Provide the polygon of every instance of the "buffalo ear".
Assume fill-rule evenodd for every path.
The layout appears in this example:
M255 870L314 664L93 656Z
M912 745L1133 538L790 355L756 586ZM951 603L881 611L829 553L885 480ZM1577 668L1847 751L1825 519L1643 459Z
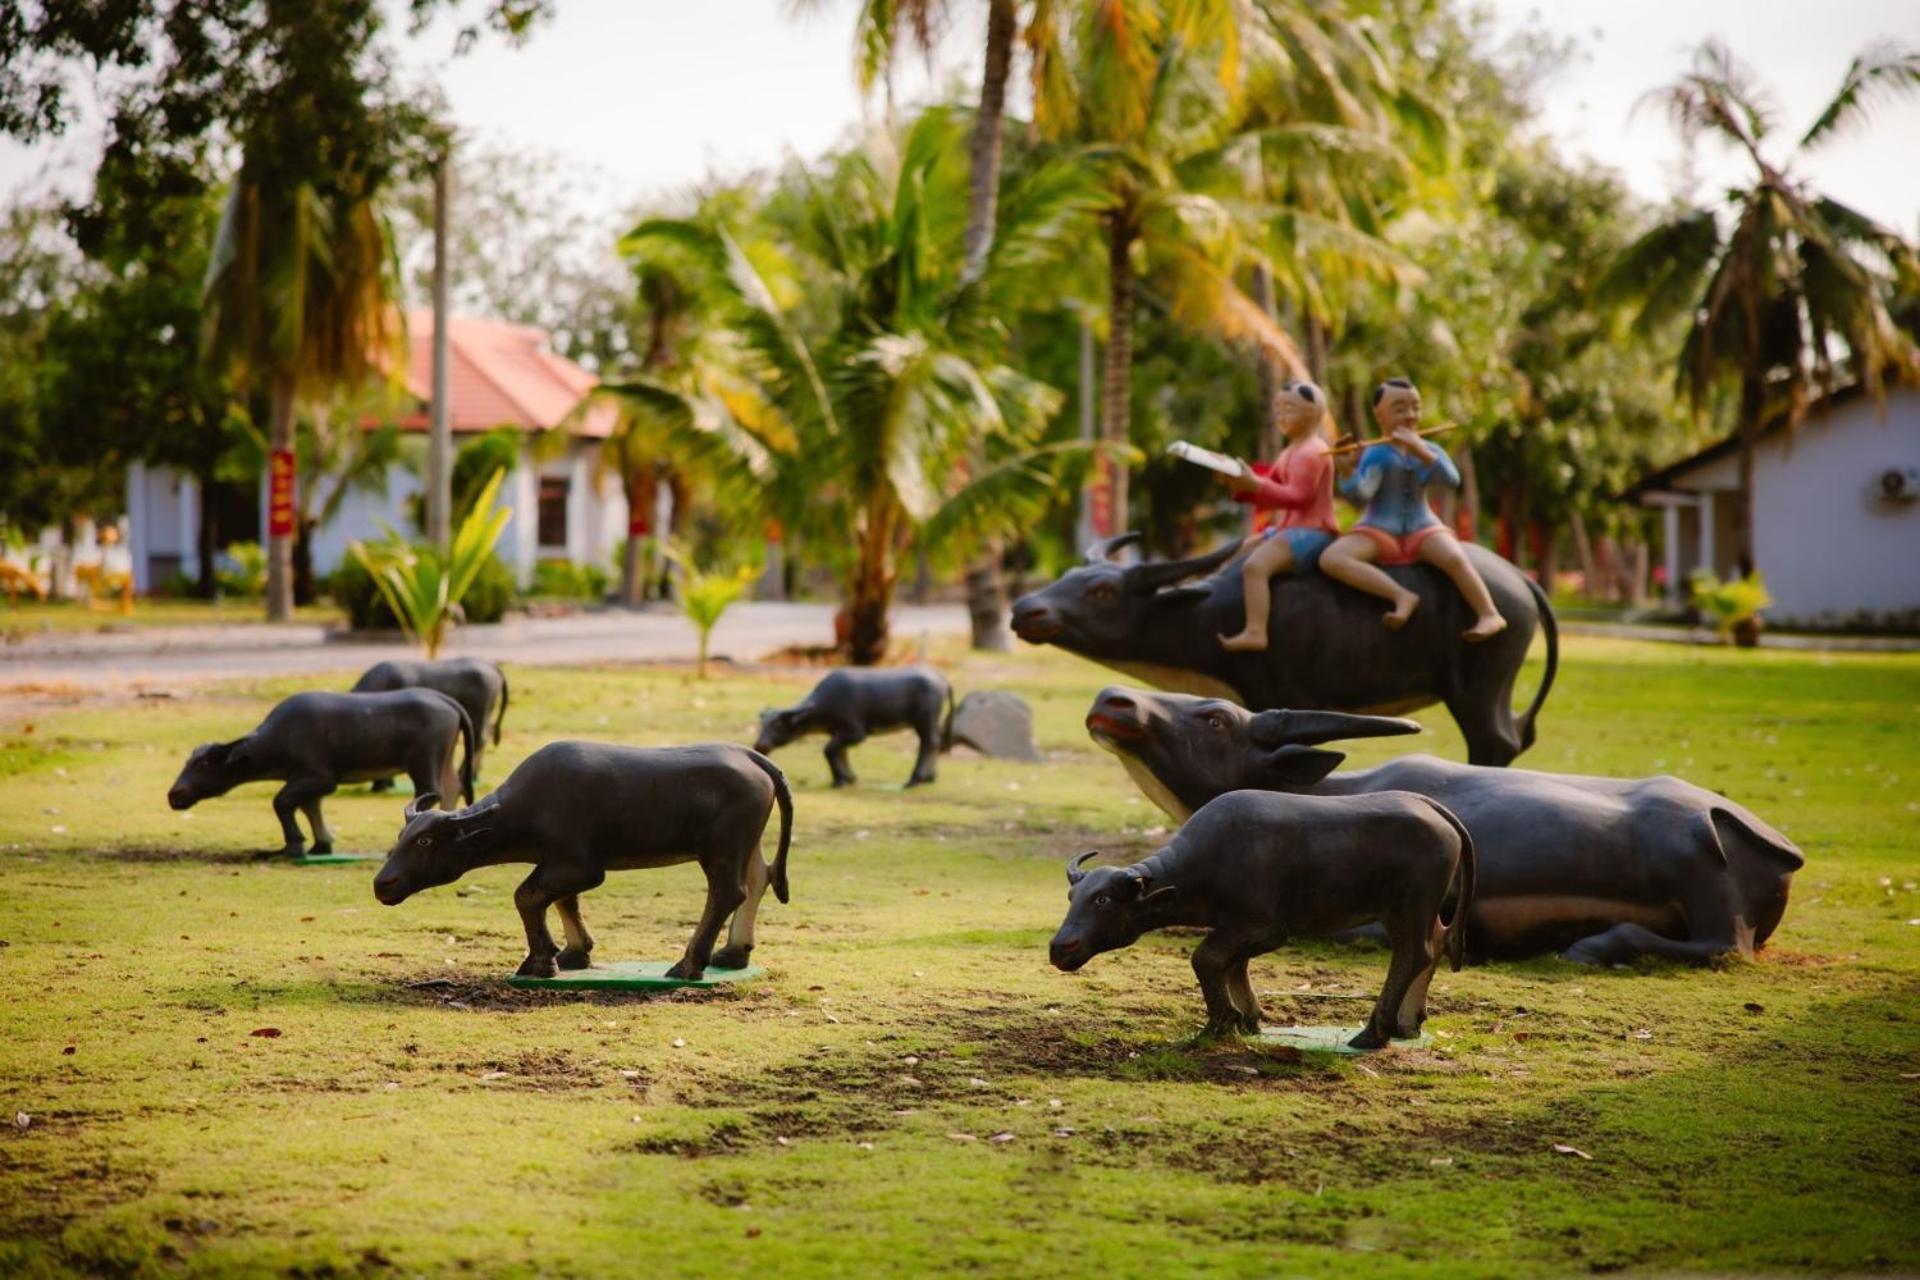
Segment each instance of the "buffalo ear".
M246 764L252 759L249 738L243 738L221 745L221 759L228 764Z
M1298 786L1312 785L1322 780L1345 760L1345 753L1295 744L1285 744L1269 753L1260 766L1262 781L1269 784L1277 783Z

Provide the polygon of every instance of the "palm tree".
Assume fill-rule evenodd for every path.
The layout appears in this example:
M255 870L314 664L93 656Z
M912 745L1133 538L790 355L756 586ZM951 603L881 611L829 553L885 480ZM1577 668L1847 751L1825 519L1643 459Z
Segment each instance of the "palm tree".
M964 244L964 280L976 280L985 269L994 236L1002 160L1005 100L1020 23L1017 0L987 0L987 20L980 95L971 133L967 223ZM856 70L863 91L870 91L876 79L889 78L903 42L909 42L930 59L937 35L950 18L951 0L862 0L855 23ZM1001 571L1001 548L997 539L988 539L980 559L967 570L967 587L974 648L1001 652L1012 648L1005 622L1007 609ZM1039 51L1052 46L1058 0L1031 0L1028 40ZM1049 66L1043 53L1036 58L1036 89ZM821 0L802 0L795 8L817 8Z
M684 521L687 496L695 479L739 509L754 504L756 490L769 480L773 455L794 449L794 435L747 372L748 358L736 336L725 325L726 293L701 256L662 238L644 235L623 238L620 250L633 261L647 338L636 373L599 386L582 405L608 401L620 416L602 451L602 465L621 478L629 503L629 531L620 590L622 603L637 607L646 591L646 539L662 532L655 528L658 488L663 479L674 488L674 524ZM716 209L702 210L701 224L713 227Z
M760 492L770 512L839 566L843 580L847 650L857 664L883 657L899 556L919 538L923 545L973 542L1032 521L1054 500L1058 468L1079 446L1034 447L1060 396L1000 362L1007 338L1001 320L1011 287L1067 253L1095 195L1081 176L1062 166L1037 174L1002 200L1000 228L980 278L964 280L961 130L951 112L923 113L898 151L845 156L828 175L800 172L770 200L761 217L785 233L779 253L749 254L728 228L691 220L653 220L635 229L630 241L673 243L701 255L732 296L732 328L761 364L760 380L798 441L795 450L772 454L777 474ZM785 271L769 279L768 263Z
M1240 125L1246 56L1265 57L1271 45L1265 22L1251 6L1232 0L1111 0L1082 7L1071 22L1055 21L1029 39L1036 58L1036 127L1041 136L1068 144L1102 175L1107 197L1099 217L1107 268L1107 343L1101 375L1101 441L1111 451L1129 440L1133 312L1140 279L1165 300L1174 320L1233 339L1251 339L1294 372L1306 372L1298 349L1263 308L1238 289L1233 273L1249 259L1248 227L1239 200L1208 194L1194 183L1193 167L1209 167ZM1125 528L1128 510L1126 470L1106 462L1110 529Z
M1724 201L1682 209L1641 236L1613 264L1599 287L1603 299L1638 301L1635 327L1645 334L1680 316L1692 316L1677 361L1676 384L1700 413L1727 383L1736 383L1740 486L1746 498L1737 539L1742 569L1753 571L1753 452L1764 427L1778 419L1791 430L1802 421L1816 392L1830 392L1843 374L1881 402L1887 378L1916 371L1916 347L1889 316L1888 299L1901 282L1920 280L1920 257L1898 234L1841 202L1812 191L1791 172L1790 164L1863 121L1875 102L1920 88L1920 52L1876 45L1852 60L1837 93L1780 164L1768 158L1764 147L1775 134L1776 118L1749 71L1716 39L1701 45L1687 74L1647 98L1664 107L1687 142L1709 135L1740 150L1752 164L1751 181L1727 192Z
M389 230L365 185L342 180L325 192L310 182L279 184L256 176L245 160L229 193L210 258L204 296L202 351L227 371L240 394L263 388L270 397L269 449L293 451L297 405L316 403L336 388L361 386L379 369L400 369L401 318L393 303L397 290ZM292 535L269 534L267 615L270 620L290 619L293 610Z

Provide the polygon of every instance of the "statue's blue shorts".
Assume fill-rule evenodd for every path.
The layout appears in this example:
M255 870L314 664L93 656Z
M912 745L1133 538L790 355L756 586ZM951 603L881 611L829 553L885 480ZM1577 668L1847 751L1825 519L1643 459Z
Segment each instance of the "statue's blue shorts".
M1270 538L1277 535L1284 538L1290 547L1296 572L1303 572L1315 569L1323 551L1335 541L1335 536L1322 530L1302 527L1279 529L1271 526L1263 532L1263 538Z

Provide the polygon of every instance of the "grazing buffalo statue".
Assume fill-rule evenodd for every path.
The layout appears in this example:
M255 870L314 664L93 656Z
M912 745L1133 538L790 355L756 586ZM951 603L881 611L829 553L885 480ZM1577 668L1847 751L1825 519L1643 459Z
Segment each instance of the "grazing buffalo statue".
M490 722L492 744L498 746L509 699L506 677L497 663L486 659L462 657L440 660L384 660L365 670L353 687L352 692L382 692L419 687L441 691L463 706L477 732L472 761L476 777L480 773L487 728ZM372 790L381 791L391 789L390 777L373 781Z
M321 812L321 800L342 785L407 773L417 794L463 795L471 803L475 729L461 704L433 689L410 689L386 693L304 692L280 702L253 732L231 742L196 746L168 794L171 807L186 810L201 800L223 795L242 783L267 780L285 781L272 803L284 834L283 855L300 856L305 842L295 818L296 810L304 811L314 834L314 854L331 853L334 840ZM452 764L456 747L463 747L457 778Z
M1470 959L1523 958L1557 951L1567 960L1613 965L1648 956L1700 963L1733 951L1749 958L1778 927L1802 854L1787 838L1740 804L1676 778L1615 779L1463 765L1426 755L1410 755L1373 769L1333 773L1345 756L1318 745L1334 740L1418 732L1412 721L1328 712L1273 710L1254 713L1225 701L1115 686L1097 696L1086 720L1094 740L1115 753L1148 798L1181 821L1221 795L1247 788L1321 797L1359 797L1390 790L1419 793L1446 805L1472 831L1478 854L1478 886L1468 926Z
M1474 899L1474 845L1465 827L1441 805L1423 796L1391 791L1341 801L1241 790L1205 804L1167 845L1129 868L1080 869L1095 853L1084 854L1068 866L1071 906L1050 947L1051 962L1061 970L1074 971L1101 952L1129 945L1147 930L1184 925L1210 929L1191 957L1208 1012L1207 1034L1258 1033L1262 1016L1247 974L1248 959L1275 950L1291 936L1321 934L1378 923L1393 946L1388 976L1366 1026L1349 1044L1370 1050L1419 1034L1430 980L1443 950L1459 969L1467 909Z
M762 710L755 750L765 755L809 733L828 736L824 752L836 789L857 782L846 756L847 750L877 732L910 728L920 739L916 763L906 785L910 787L935 781L937 756L947 742L954 700L946 677L926 666L898 669L837 669L823 678L802 702L791 708Z
M1383 626L1378 600L1314 572L1283 574L1274 579L1269 648L1261 653L1228 652L1217 637L1240 630L1243 620L1243 578L1236 565L1216 573L1236 557L1238 543L1186 561L1124 565L1112 562L1113 553L1140 536L1131 532L1091 548L1086 564L1016 602L1011 621L1016 634L1030 643L1051 643L1160 688L1229 699L1258 711L1286 706L1394 714L1441 701L1463 730L1472 763L1503 767L1534 742L1536 718L1557 672L1557 631L1551 607L1539 588L1507 561L1475 545L1465 547L1508 627L1484 642L1469 644L1459 634L1475 620L1455 587L1437 570L1421 564L1385 570L1422 598L1408 625L1397 631ZM1511 708L1512 690L1537 626L1547 639L1546 669L1531 705L1517 718ZM1198 585L1176 585L1202 574L1214 575Z
M479 804L448 813L428 812L432 797L418 797L406 807L402 832L373 883L375 897L394 906L423 889L450 883L477 867L531 861L535 869L514 892L529 948L518 974L540 978L589 966L594 943L581 916L578 895L600 886L608 872L698 862L708 882L705 908L685 952L667 976L697 981L708 966L735 970L748 964L758 906L769 883L780 902L788 902L787 862L792 822L791 796L784 773L763 755L726 743L650 749L563 740L538 749ZM761 838L776 803L782 816L778 847L771 869L761 855ZM545 922L549 906L557 906L568 945L558 949ZM725 950L712 951L719 931L730 915L733 921Z

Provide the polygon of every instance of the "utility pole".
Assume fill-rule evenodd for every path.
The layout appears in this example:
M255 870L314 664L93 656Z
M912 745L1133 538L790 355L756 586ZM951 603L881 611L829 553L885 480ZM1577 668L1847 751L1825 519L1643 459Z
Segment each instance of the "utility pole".
M433 227L434 231L432 374L427 490L427 539L444 553L451 547L451 481L452 449L448 393L449 337L450 319L448 303L448 217L451 153L451 142L434 165Z

